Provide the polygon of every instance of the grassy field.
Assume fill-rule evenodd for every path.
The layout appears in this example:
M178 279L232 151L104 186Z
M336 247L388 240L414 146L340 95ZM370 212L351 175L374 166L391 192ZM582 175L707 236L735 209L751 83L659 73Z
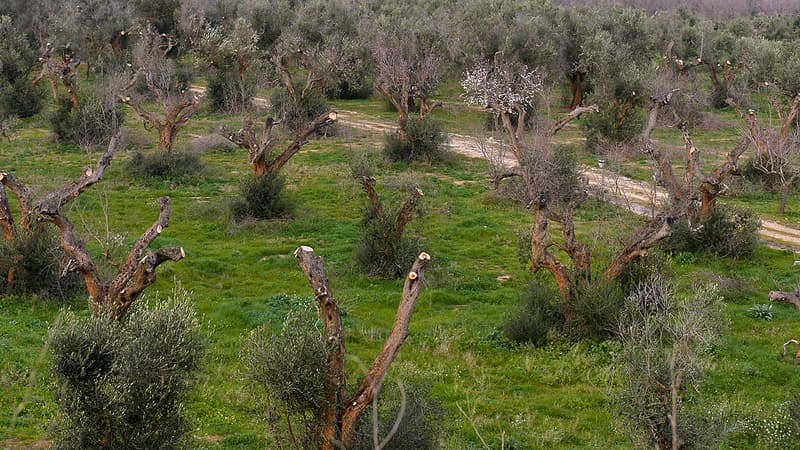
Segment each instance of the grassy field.
M391 370L389 378L432 382L434 395L446 407L441 443L447 449L483 448L473 426L459 411L459 406L470 415L475 427L493 448L565 448L630 448L634 443L618 417L613 396L620 382L616 368L619 349L615 342L571 342L559 337L543 348L510 345L502 336L501 326L506 316L516 309L520 294L532 276L518 259L518 233L531 225L527 210L497 198L488 190L485 162L460 158L434 165L396 165L380 161L380 137L343 130L342 136L312 141L289 164L284 172L295 207L292 219L242 224L231 223L226 207L249 169L243 152L215 150L200 155L207 165L206 172L180 182L131 180L124 171L130 153L119 154L103 181L74 201L67 214L88 230L104 229L103 205L107 203L109 225L131 245L157 216L156 198L171 195L173 212L169 227L154 245L185 247L187 259L159 267L159 282L147 291L149 302L167 296L177 282L190 292L203 321L209 349L199 383L189 406L196 448L265 448L266 416L258 391L244 382L238 360L242 337L261 323L277 328L291 307L278 293L296 294L309 301L310 288L291 253L300 245L310 245L325 259L332 290L343 306L348 353L367 363L377 354L389 330L402 287L401 282L375 279L362 275L354 262L362 210L367 202L359 186L349 178L349 160L364 153L378 162L378 191L389 199L403 198L401 186L413 181L423 189L425 216L410 227L421 236L422 248L432 255L431 268L403 350ZM736 260L680 254L670 260L682 293L690 294L697 283L717 282L726 299L727 331L715 347L714 358L701 391L690 395L689 407L730 418L731 432L720 446L770 448L790 446L784 408L791 393L800 389L800 368L778 358L781 343L798 335L798 313L786 305L774 305L775 318L771 323L748 316L747 308L765 301L769 289L790 289L800 281L792 253L759 248L751 260ZM0 299L0 442L28 445L47 438L48 425L55 413L44 338L64 307L86 314L86 301L81 298L61 302L17 297ZM42 125L31 119L14 140L0 142L0 170L12 172L42 193L78 175L93 157L71 147L54 145ZM610 254L617 243L620 219L629 227L639 220L600 203L590 202L578 217L579 234L597 245L597 254ZM188 146L189 134L208 134L224 117L202 113L178 138L177 148ZM358 109L391 121L392 116L379 100L357 103L336 103L340 109ZM481 122L476 114L457 111L447 129L454 132ZM126 124L127 133L149 146L156 140L133 119ZM348 361L349 383L357 383L361 371L356 361Z

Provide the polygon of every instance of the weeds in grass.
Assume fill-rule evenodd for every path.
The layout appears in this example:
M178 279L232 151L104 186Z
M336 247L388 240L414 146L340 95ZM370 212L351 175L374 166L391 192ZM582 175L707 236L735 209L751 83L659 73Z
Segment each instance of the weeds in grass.
M767 321L771 321L773 318L772 304L755 304L747 310L748 313L751 317Z

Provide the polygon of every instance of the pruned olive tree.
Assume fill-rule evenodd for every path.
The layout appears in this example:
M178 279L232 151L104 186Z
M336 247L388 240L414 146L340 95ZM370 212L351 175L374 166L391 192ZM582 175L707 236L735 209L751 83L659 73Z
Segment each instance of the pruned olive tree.
M263 125L259 126L249 119L244 122L242 128L234 132L224 127L220 129L220 134L234 144L248 151L248 158L254 177L258 178L269 175L275 176L296 153L319 131L337 120L337 114L335 110L331 110L307 122L291 136L291 140L287 146L280 151L279 141L273 135L273 129L281 123L268 116Z
M414 217L420 214L419 202L423 195L422 190L417 187L412 188L406 200L397 208L385 206L375 188L377 180L368 174L359 174L353 173L354 178L360 183L368 199L368 205L362 220L362 233L360 242L357 249L357 259L360 264L369 274L392 278L398 278L402 276L408 262L412 260L419 250L419 246L417 241L405 235L405 229Z
M349 448L355 436L359 419L364 411L371 405L379 392L391 365L396 358L408 334L410 319L416 304L422 285L424 272L431 257L426 253L420 253L406 276L402 295L391 331L364 378L352 392L348 393L345 366L345 333L338 304L329 287L323 266L323 259L315 254L312 248L303 245L294 252L314 292L324 330L323 338L327 347L326 368L324 388L325 392L325 402L320 413L322 424L322 441L319 448L323 450Z
M167 56L177 44L176 40L170 36L157 33L152 27L146 26L139 33L140 40L134 52L133 62L135 69L123 90L118 95L120 100L131 107L136 115L142 120L145 129L154 129L158 134L158 150L171 153L176 136L181 129L199 109L201 103L195 94L178 80L175 63ZM161 113L153 112L144 106L146 98L132 91L138 77L143 77L148 91L162 111Z
M177 261L185 257L184 249L172 247L150 251L146 250L169 224L170 208L169 197L162 197L158 202L160 209L159 217L137 241L114 277L110 280L104 280L99 273L97 264L87 250L85 244L75 235L73 223L63 214L63 208L87 189L102 179L114 156L121 146L119 133L111 139L107 150L101 157L94 168L87 168L81 177L35 201L31 188L21 182L12 174L0 171L0 222L5 239L13 238L18 226L27 229L40 222L51 223L59 229L61 249L70 258L63 273L77 272L82 275L90 298L93 314L97 315L105 311L117 319L122 318L133 302L139 298L144 290L156 281L156 267L167 260ZM4 189L10 190L17 198L21 213L19 225L13 220Z
M78 67L81 61L80 59L68 45L61 47L56 46L48 42L42 50L39 58L40 68L39 73L33 78L32 83L35 88L42 79L47 79L49 83L54 102L59 104L60 100L58 86L59 82L63 85L69 96L70 103L75 110L79 107L80 101L77 92L77 83Z

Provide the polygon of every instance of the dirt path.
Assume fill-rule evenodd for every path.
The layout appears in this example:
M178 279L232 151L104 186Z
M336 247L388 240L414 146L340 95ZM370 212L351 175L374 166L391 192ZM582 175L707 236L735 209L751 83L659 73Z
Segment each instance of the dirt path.
M624 207L640 215L651 216L658 210L657 205L669 198L664 188L656 188L651 184L625 177L610 171L583 165L583 172L587 179L593 195L611 203ZM776 248L800 251L800 229L791 228L769 220L763 220L759 234L766 244ZM370 117L356 112L339 110L340 123L350 127L372 132L390 132L396 129L393 125L376 121ZM482 143L478 138L456 134L449 134L448 148L455 153L474 158L483 158L482 147L492 142ZM503 158L502 162L509 167L516 163L512 158Z
M614 204L624 207L635 213L646 216L652 216L657 209L658 204L667 199L667 193L661 188L655 187L651 184L628 178L607 170L584 166L583 172L587 178L592 195ZM790 249L800 253L800 229L788 227L769 220L763 220L759 234L765 244L775 248ZM376 133L384 133L396 130L395 125L380 121L371 116L347 110L337 110L339 116L338 121L348 127ZM492 145L490 141L482 143L480 139L474 137L451 133L447 145L450 151L464 156L483 159L482 148L486 145ZM253 98L253 104L263 107L268 106L268 101L262 98ZM191 90L201 95L205 94L205 88L192 85ZM516 162L509 158L503 158L502 163L510 167Z

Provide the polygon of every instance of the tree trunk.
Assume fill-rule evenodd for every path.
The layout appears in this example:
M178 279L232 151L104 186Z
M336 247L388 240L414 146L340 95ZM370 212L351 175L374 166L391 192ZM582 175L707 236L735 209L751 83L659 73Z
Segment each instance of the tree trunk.
M382 349L364 378L350 398L345 401L346 390L344 333L339 309L336 301L331 294L324 271L322 258L315 255L312 247L300 246L294 254L307 277L319 304L325 330L325 340L330 349L327 362L328 368L325 382L327 403L323 411L323 441L320 448L324 450L331 450L349 448L352 442L360 414L369 406L380 390L390 366L396 357L408 333L409 323L422 285L423 275L430 258L428 254L423 252L418 256L406 278L401 299L392 329Z
M787 202L791 189L793 182L789 182L784 185L782 191L781 199L779 207L779 213L784 215L785 211Z
M326 363L328 368L325 380L326 403L322 411L323 427L322 433L323 437L322 450L334 450L333 442L340 440L341 418L341 408L346 396L346 377L344 360L345 356L345 338L338 304L332 295L324 272L323 259L313 253L313 247L302 246L296 250L294 254L314 291L316 300L319 305L325 332L325 341L329 349Z
M158 128L159 134L159 140L158 149L165 152L169 153L171 152L175 137L175 131L172 125L167 123Z
M578 72L574 72L570 73L567 73L567 78L570 84L571 97L570 108L573 109L578 107L582 105L583 99L583 95L585 78L585 74Z
M59 97L58 88L56 80L52 78L48 78L49 83L54 102L57 103L59 102Z
M407 145L409 141L407 128L408 126L408 114L401 112L399 117L398 124L399 125L398 130L398 137L400 141L403 145Z

